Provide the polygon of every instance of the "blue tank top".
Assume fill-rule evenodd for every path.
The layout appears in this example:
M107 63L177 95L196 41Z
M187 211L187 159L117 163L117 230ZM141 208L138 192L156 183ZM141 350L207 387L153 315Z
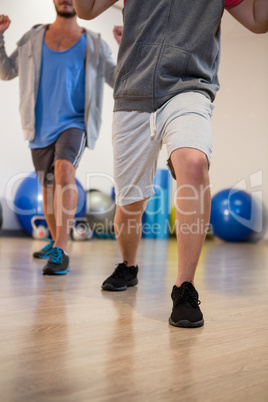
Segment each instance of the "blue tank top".
M86 45L86 35L84 34L71 48L60 52L54 51L47 47L43 39L41 68L39 89L37 99L35 110L35 139L29 143L29 148L43 148L53 143L63 131L69 128L76 128L85 130L84 117L85 91L85 73L84 64Z

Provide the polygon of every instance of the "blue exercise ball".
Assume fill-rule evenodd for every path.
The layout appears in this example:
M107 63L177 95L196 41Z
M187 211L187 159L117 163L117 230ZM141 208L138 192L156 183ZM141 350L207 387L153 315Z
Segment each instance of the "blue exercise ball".
M77 184L78 196L78 202L75 217L77 218L84 217L86 213L86 193L82 185L77 178L75 178L76 186Z
M244 191L236 189L226 189L221 191L212 197L210 222L212 231L214 235L226 241L237 242L248 241L255 231L255 230L260 218L260 212L257 204L250 194Z
M43 198L41 188L41 186L35 173L32 173L24 179L20 184L16 192L14 200L16 215L21 226L28 234L32 234L32 227L31 220L33 216L44 216L43 207Z
M20 184L16 192L14 200L15 209L18 220L22 227L28 234L32 235L33 228L31 222L33 216L44 216L43 205L43 199L41 187L36 173L32 173L24 179ZM76 179L75 179L78 191L78 203L75 217L84 217L86 210L86 194L80 182Z

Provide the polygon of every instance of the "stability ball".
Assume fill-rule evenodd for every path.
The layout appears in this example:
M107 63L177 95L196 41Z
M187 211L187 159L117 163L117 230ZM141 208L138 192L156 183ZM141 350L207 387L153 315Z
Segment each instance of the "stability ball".
M81 218L85 216L86 212L86 193L82 185L77 178L75 178L76 186L77 184L78 196L78 202L76 211L75 216L77 218Z
M98 234L113 233L113 223L115 212L115 204L112 198L106 194L101 191L95 189L91 189L87 191L87 199L86 216L92 229L98 236Z
M14 200L15 209L18 220L22 227L28 234L32 235L33 228L31 223L31 219L35 216L44 216L43 207L43 199L41 190L41 186L35 173L32 173L24 179L20 184L16 192Z
M257 230L261 217L261 213L258 205L251 195L244 191L233 188L234 189L226 189L221 191L212 197L210 222L212 231L214 235L226 241L235 242L248 241L253 234Z
M22 227L28 234L33 235L33 227L31 221L34 216L38 217L44 215L43 206L43 198L42 193L41 186L37 177L36 173L32 173L24 179L20 184L16 192L14 200L15 209L18 220ZM75 217L84 217L86 210L86 197L85 192L80 182L75 178L78 191L78 203Z

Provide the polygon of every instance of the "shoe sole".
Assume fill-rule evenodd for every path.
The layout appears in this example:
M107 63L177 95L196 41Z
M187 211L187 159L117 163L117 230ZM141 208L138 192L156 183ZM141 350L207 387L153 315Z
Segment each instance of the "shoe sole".
M40 259L49 259L50 255L51 254L47 255L43 255L45 256L38 255L40 256L34 255L33 254L33 258Z
M124 291L128 288L126 287L132 287L138 284L138 279L136 278L128 282L126 286L118 288L114 287L112 284L108 283L104 285L102 285L102 289L104 290L111 291Z
M203 319L199 321L195 322L191 322L187 320L181 320L177 322L174 322L170 317L169 320L169 324L176 327L187 328L195 328L200 327L204 325L204 321Z
M55 275L53 276L58 275L63 275L67 274L70 270L69 266L66 270L61 271L57 271L57 272L49 270L43 271L43 275L51 275L49 276Z

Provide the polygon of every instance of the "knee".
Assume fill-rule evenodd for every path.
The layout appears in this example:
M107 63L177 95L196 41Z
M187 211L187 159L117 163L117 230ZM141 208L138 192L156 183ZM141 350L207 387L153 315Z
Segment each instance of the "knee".
M190 150L185 150L178 155L177 154L177 158L174 158L174 162L172 161L176 175L177 180L180 181L180 179L189 183L198 185L203 183L208 180L208 161L207 157L203 152L193 149L188 149Z
M56 184L64 185L73 184L75 179L75 169L73 165L68 161L62 160L58 160L60 161L56 161L55 170L55 178Z
M126 222L133 219L133 220L140 221L142 217L144 211L148 201L147 199L142 201L131 204L124 206L117 206L116 209L115 220L119 220L122 222Z
M208 162L207 158L205 154L201 152L200 151L198 155L190 156L186 163L187 169L188 174L191 181L197 183L203 183L206 179L208 175Z

